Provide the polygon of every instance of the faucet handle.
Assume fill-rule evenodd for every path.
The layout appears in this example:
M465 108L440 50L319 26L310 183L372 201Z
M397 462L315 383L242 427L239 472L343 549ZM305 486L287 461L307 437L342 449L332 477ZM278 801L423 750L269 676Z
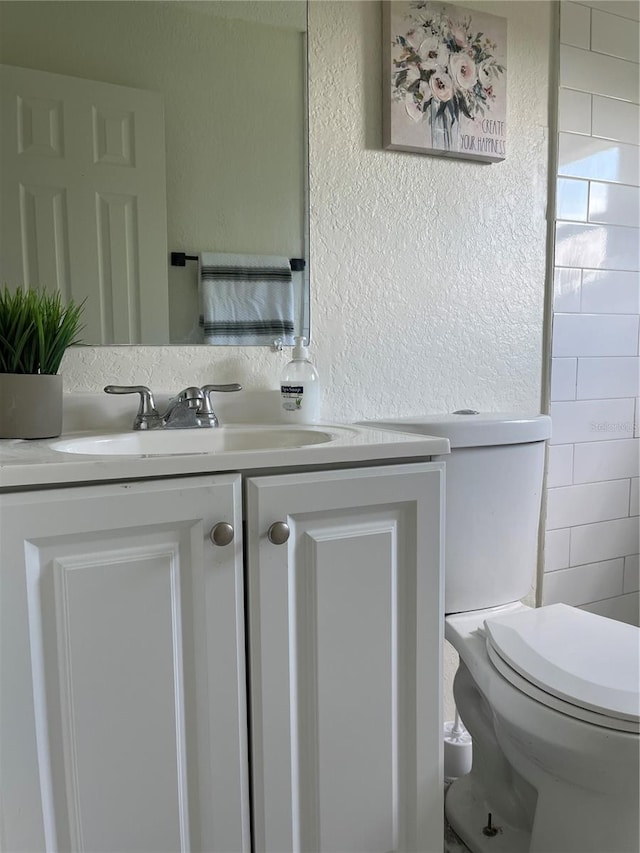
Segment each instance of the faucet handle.
M104 387L104 391L109 394L127 394L138 393L140 396L140 402L138 411L134 420L133 429L146 429L152 426L156 426L161 420L159 413L156 407L153 395L150 389L146 386L139 385L133 386L108 385Z
M213 410L210 394L213 392L229 392L242 390L242 386L237 383L232 383L228 384L209 384L202 386L201 390L204 396L200 411L198 416L200 420L206 422L210 427L218 427L218 419Z
M233 392L242 390L242 385L235 383L228 384L209 384L202 386L202 391L208 399L210 392L214 391L219 392Z

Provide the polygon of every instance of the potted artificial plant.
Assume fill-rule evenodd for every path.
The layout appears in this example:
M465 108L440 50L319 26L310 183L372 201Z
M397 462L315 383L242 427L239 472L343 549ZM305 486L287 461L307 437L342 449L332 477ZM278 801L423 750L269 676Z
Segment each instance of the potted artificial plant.
M80 320L83 306L71 302L63 306L59 293L28 289L11 290L6 286L0 292L0 438L46 438L60 435L62 427L62 376L57 373L67 347L78 342L77 336L82 327Z

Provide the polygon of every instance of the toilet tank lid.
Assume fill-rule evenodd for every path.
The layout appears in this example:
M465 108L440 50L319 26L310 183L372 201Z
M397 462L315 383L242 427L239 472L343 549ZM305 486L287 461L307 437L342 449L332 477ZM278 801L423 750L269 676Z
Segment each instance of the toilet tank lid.
M459 410L453 413L429 414L361 422L366 425L390 430L442 437L449 439L451 447L474 447L525 443L547 440L551 435L551 419L548 415L507 412L477 412L469 410Z

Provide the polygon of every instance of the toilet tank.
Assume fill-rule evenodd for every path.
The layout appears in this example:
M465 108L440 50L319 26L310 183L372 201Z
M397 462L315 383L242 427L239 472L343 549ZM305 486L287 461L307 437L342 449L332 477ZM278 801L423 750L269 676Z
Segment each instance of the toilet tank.
M450 440L451 454L434 457L445 463L446 478L445 553L445 614L488 608L516 601L527 595L533 583L537 564L539 523L544 465L545 441L552 434L550 417L542 415L525 416L511 413L471 413L463 414L429 415L392 420L368 421L368 425L405 432L446 437Z

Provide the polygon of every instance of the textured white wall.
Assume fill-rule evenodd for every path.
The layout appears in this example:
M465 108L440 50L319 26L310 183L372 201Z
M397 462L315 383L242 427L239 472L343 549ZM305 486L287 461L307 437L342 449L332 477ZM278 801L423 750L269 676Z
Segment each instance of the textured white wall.
M380 12L379 3L312 2L311 33L316 26L323 39L311 38L311 91L312 237L315 310L312 329L318 341L321 373L331 389L330 414L362 417L461 408L538 407L540 386L542 314L545 270L545 225L549 8L541 3L479 3L474 6L509 17L508 159L503 164L487 165L380 150L381 124Z
M551 4L547 2L465 2L466 6L508 16L508 160L491 166L381 150L381 12L378 0L361 2L310 0L310 110L312 314L313 352L325 386L323 414L327 420L346 421L384 415L400 415L470 406L487 409L538 408L541 387L548 117L548 100ZM239 380L252 389L274 388L289 354L250 348L133 348L78 349L67 354L63 366L66 391L98 391L106 382L143 383L170 391L196 382Z

